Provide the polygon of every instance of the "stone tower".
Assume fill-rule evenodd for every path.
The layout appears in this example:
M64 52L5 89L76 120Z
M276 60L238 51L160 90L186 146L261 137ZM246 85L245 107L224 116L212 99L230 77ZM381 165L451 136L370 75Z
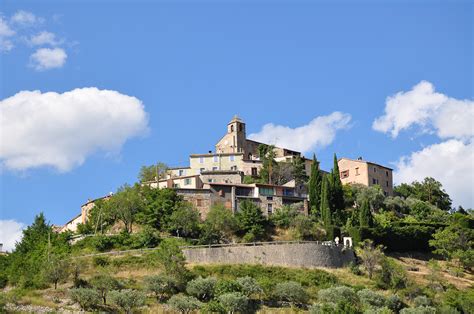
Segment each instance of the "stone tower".
M227 126L227 132L222 138L216 145L216 153L243 153L245 148L246 136L245 124L236 114L232 119Z

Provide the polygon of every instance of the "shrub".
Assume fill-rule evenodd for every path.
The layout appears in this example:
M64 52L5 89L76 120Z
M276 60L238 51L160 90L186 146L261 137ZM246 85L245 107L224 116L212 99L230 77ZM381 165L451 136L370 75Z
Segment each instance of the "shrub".
M94 256L93 258L93 262L94 266L104 267L109 265L110 263L110 258L106 256Z
M400 314L436 314L436 308L432 307L415 307L413 308L405 308L400 311Z
M225 308L216 300L211 300L211 301L203 305L200 310L201 313L210 314L225 314L227 313Z
M274 290L274 295L277 300L290 302L292 304L305 303L308 299L308 295L302 285L296 282L292 281L287 281L289 282L284 282L277 284Z
M191 281L187 283L186 291L189 295L193 296L203 301L210 300L214 295L214 289L217 281L216 278L210 277L204 278L200 277Z
M90 281L91 285L98 291L103 301L103 304L106 304L108 292L112 290L118 289L120 288L120 284L117 279L107 274L101 274L94 276Z
M167 296L171 296L176 290L177 292L178 285L176 281L173 277L165 275L153 275L155 276L146 277L144 281L145 281L145 286L147 291L151 292L160 300Z
M408 281L406 272L403 267L398 264L394 261L388 258L384 258L381 263L381 270L379 274L377 274L376 281L379 288L386 289L391 289L398 290L407 287Z
M254 278L247 276L243 277L241 277L237 279L237 283L239 284L241 288L241 292L248 297L253 296L251 295L259 294L263 292L262 289L258 283Z
M404 307L404 304L402 300L396 295L391 295L387 298L386 303L387 307L394 312L397 313Z
M96 250L100 251L98 252L103 252L112 249L114 246L114 239L111 237L103 235L98 235L100 236L95 236L92 241L92 243Z
M181 313L188 313L194 310L196 310L200 308L202 304L199 300L194 297L190 296L187 296L180 294L176 295L174 295L168 300L167 304L172 308L180 312Z
M218 296L229 293L236 292L241 292L241 287L236 281L225 279L221 279L217 281L217 282L214 289L214 295L218 297Z
M97 306L100 302L100 296L98 292L94 289L86 288L75 288L70 290L70 296L73 301L78 303L83 310L88 310L92 309Z
M3 293L0 293L0 313L6 313L5 307L7 303L7 299L5 293L1 292Z
M110 292L110 298L113 304L114 304L122 309L127 313L131 313L134 308L142 306L145 304L146 296L141 292L136 290L126 289L119 291L115 290Z
M357 250L357 254L360 259L365 270L367 271L369 279L371 279L376 268L379 263L383 259L384 255L380 246L376 247L372 244L374 243L370 240L365 240L361 246Z
M470 313L474 307L474 290L470 289L465 291L461 291L450 289L443 295L443 303L452 307L464 313Z
M386 302L385 297L369 289L364 289L357 292L357 296L359 297L360 302L364 305L368 307L380 308L384 306Z
M222 295L218 297L219 302L228 313L233 313L238 312L245 313L247 312L248 304L248 299L246 296L239 292L233 292L231 293L227 293Z
M422 296L418 296L413 300L415 307L427 306L431 306L432 304L431 300L427 297L423 295Z
M342 302L343 303L357 304L359 300L356 292L352 288L344 286L340 286L336 287L332 287L327 289L320 290L318 293L318 301L325 303L332 303L337 304Z
M365 314L393 314L393 312L387 307L382 307L378 308L370 308L365 310L364 313Z
M358 264L354 262L350 262L348 267L349 267L350 272L355 275L359 276L363 274Z

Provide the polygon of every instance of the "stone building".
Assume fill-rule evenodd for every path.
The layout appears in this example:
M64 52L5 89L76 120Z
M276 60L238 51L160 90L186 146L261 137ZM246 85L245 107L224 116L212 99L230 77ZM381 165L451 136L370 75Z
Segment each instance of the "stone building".
M379 185L386 196L393 196L393 182L392 169L372 162L366 161L361 158L356 160L347 158L339 158L338 163L340 172L341 182L344 184L361 184L366 186Z

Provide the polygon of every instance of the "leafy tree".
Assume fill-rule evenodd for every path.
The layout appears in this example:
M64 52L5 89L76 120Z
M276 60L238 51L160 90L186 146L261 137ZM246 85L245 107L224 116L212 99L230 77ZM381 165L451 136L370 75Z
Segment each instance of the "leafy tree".
M415 188L411 185L406 183L403 183L399 185L394 187L394 194L397 196L405 198L405 199L415 194L414 189Z
M290 205L284 205L281 207L276 209L276 211L271 215L270 219L273 224L277 227L284 228L289 228L295 218L300 215L300 213L296 208L296 206Z
M167 304L172 308L180 312L181 313L189 313L200 308L203 304L197 299L195 297L182 295L182 294L172 296L168 301Z
M148 225L159 230L164 230L164 228L168 223L171 216L174 211L181 206L182 201L182 197L176 194L176 190L167 188L163 189L158 189L147 186L143 186L141 189L141 194L144 200L144 202L142 211L137 214L137 221L143 224Z
M292 221L290 226L291 226L292 231L294 238L300 240L312 238L315 225L313 221L307 216L306 215L298 214Z
M366 288L357 292L357 295L362 304L369 308L381 308L385 306L386 302L386 300L384 296L369 289Z
M167 165L161 162L148 166L142 166L139 173L138 178L139 182L143 183L144 182L154 181L166 178L166 173L169 168Z
M219 302L224 308L227 312L228 313L246 313L248 308L248 297L239 292L230 292L232 293L227 293L222 295L218 297Z
M272 172L272 176L271 180L272 184L278 185L282 185L285 184L294 179L294 172L293 163L289 162L277 162L273 164Z
M450 211L452 202L449 196L443 188L440 182L431 177L427 177L421 182L415 181L410 184L404 183L394 188L395 194L404 197L404 198L413 197L418 199L429 203L445 211Z
M208 214L204 223L203 233L204 241L207 243L213 243L230 242L234 233L236 232L237 228L237 221L235 217L231 211L226 208L221 204L216 205L212 206Z
M281 282L276 285L273 293L276 299L288 302L294 305L307 302L308 298L308 295L304 288L299 283L292 281L288 281L286 282Z
M308 177L306 173L306 169L305 162L300 156L297 156L293 159L292 164L292 176L295 181L295 186L297 190L301 192L304 188L307 181L308 181Z
M159 247L158 258L162 265L164 266L165 272L167 275L172 276L178 280L176 281L180 284L186 280L189 275L188 271L185 267L185 258L176 240L174 239L166 239L161 242Z
M236 280L238 284L239 284L241 288L241 292L248 297L250 297L253 295L259 294L263 292L262 288L261 287L255 279L249 276L244 276L246 277L241 277Z
M358 184L352 184L351 187L353 188L356 199L356 205L360 206L363 202L367 200L369 204L370 210L373 212L378 212L383 206L385 198L382 188L378 185L369 186L369 187Z
M94 289L86 288L74 288L70 290L70 296L72 300L80 305L81 309L86 310L84 311L90 310L96 307L100 302L100 296L98 292Z
M366 198L362 203L359 210L359 222L361 227L372 227L373 225L373 219L371 211L369 206L369 202Z
M381 267L380 273L377 276L377 284L380 288L387 289L399 290L404 288L408 285L408 281L406 272L403 267L399 265L394 261L386 257L382 257L379 263Z
M192 207L190 203L182 203L180 207L174 212L170 216L167 228L169 232L185 238L189 238L198 237L200 230L200 221L201 223L199 212Z
M362 265L367 272L369 279L372 279L373 274L377 266L382 260L384 256L381 246L375 247L371 240L365 240L360 247L356 249L357 255L361 259Z
M472 229L463 227L461 223L454 223L443 229L438 230L433 236L433 239L429 241L430 246L435 247L434 253L439 254L448 259L453 259L457 258L463 267L469 268L474 266L474 255L473 251L474 245L474 230Z
M103 302L103 304L107 304L107 295L110 291L115 290L120 288L120 284L118 280L108 274L104 273L103 274L99 274L93 277L90 281L92 286L98 291Z
M248 200L245 200L240 203L239 210L236 214L237 224L240 231L254 239L261 238L264 234L264 228L266 224L266 220L259 206Z
M69 264L68 260L64 258L64 256L51 255L46 262L45 267L45 273L46 279L50 282L54 284L54 289L57 289L57 285L58 283L67 279L69 275Z
M321 198L320 208L321 218L325 227L328 227L332 225L332 218L331 207L329 201L329 188L330 190L328 176L324 176L322 183Z
M338 165L338 162L336 154L334 154L333 163L333 168L331 172L331 183L330 192L331 194L329 198L332 211L334 216L334 220L336 225L342 225L344 218L342 214L345 207L344 197L344 193L340 177L340 173Z
M361 313L360 308L358 296L352 288L344 286L338 286L320 290L318 293L318 300L323 303L317 308L312 309L312 313L336 313L340 314L344 313L354 313L352 314Z
M132 233L132 228L135 217L136 214L143 209L143 201L142 197L139 192L139 186L131 187L127 185L124 185L118 189L117 193L112 196L107 202L107 206L115 212L118 219L123 222L124 226L124 231L128 233Z
M146 290L153 293L157 299L161 300L172 295L176 290L177 292L178 284L175 278L171 277L171 276L159 274L160 275L155 275L147 277L144 279Z
M214 295L217 297L224 294L235 292L241 292L241 287L235 280L225 279L218 279L216 283L214 290Z
M322 176L319 167L319 163L316 157L313 153L313 161L311 166L311 170L308 189L309 195L309 200L311 211L312 217L319 217L319 211L321 207L320 202L322 182Z
M128 314L133 312L133 309L145 305L146 296L141 292L136 290L128 289L119 291L111 291L110 296L112 303L119 307L123 310Z
M262 180L262 183L272 184L272 180L274 177L274 170L277 165L275 158L276 157L274 145L260 144L258 148L258 153L259 157L262 162L262 167L260 170L260 176Z
M205 278L200 277L191 281L187 283L186 291L189 295L193 296L203 301L207 301L211 299L214 295L214 289L217 283L217 279L213 277L209 277Z

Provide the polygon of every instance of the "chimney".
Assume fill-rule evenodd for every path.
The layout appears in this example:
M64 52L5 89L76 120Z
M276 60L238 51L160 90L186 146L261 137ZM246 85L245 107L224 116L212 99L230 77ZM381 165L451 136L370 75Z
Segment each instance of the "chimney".
M361 156L356 159L358 160L363 160L363 158Z

